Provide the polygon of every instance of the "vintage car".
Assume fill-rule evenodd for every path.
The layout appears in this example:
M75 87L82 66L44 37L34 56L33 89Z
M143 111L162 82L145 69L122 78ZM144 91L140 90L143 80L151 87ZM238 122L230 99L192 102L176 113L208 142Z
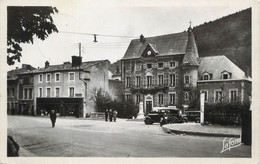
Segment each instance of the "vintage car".
M198 110L194 111L186 111L186 114L189 121L193 121L197 123L201 122L200 121L200 111L196 111Z
M188 121L187 117L183 116L181 110L177 109L173 109L165 108L166 109L162 108L164 109L158 109L158 111L152 111L145 117L144 122L146 125L156 123L160 123L162 127L163 124L178 123L188 122Z

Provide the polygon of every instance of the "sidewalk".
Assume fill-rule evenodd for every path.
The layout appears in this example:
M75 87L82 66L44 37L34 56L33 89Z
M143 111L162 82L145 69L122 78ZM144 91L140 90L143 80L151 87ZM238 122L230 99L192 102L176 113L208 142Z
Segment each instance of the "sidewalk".
M241 133L241 127L239 126L230 126L212 125L206 125L202 126L198 123L183 123L181 124L169 124L165 125L162 127L163 131L167 133L182 134L195 135L206 136L225 137L240 137Z

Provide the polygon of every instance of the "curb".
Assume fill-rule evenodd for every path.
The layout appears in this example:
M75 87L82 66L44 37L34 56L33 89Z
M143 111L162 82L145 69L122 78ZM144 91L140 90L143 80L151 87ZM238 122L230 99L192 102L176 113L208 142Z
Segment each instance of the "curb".
M206 136L222 137L234 137L238 138L241 136L237 134L231 134L215 133L210 133L202 132L188 131L176 130L168 128L167 128L163 126L162 128L164 132L169 134L170 133L182 134L184 133L188 135Z

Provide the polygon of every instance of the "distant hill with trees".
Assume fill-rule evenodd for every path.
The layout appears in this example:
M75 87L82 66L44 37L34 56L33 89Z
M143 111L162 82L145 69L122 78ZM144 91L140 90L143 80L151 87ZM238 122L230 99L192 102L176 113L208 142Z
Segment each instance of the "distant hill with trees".
M249 73L251 77L252 65L251 58L252 60L251 29L251 25L252 19L251 12L252 8L249 8L238 12L221 18L214 21L211 21L195 27L193 29L194 34L198 48L199 53L199 57L220 55L224 55L228 58L245 72L247 71L246 65L249 69Z

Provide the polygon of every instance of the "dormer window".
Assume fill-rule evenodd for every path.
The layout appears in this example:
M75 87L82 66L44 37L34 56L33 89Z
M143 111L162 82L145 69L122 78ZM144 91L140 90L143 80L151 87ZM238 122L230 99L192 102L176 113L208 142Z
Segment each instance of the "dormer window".
M222 74L222 79L230 79L231 77L231 73L227 71L223 71Z
M223 74L222 75L223 80L224 79L228 79L228 75L229 74L225 73Z
M202 79L205 80L211 80L212 74L206 71L203 73L202 74Z
M203 80L209 80L209 76L210 75L207 74L203 75Z

